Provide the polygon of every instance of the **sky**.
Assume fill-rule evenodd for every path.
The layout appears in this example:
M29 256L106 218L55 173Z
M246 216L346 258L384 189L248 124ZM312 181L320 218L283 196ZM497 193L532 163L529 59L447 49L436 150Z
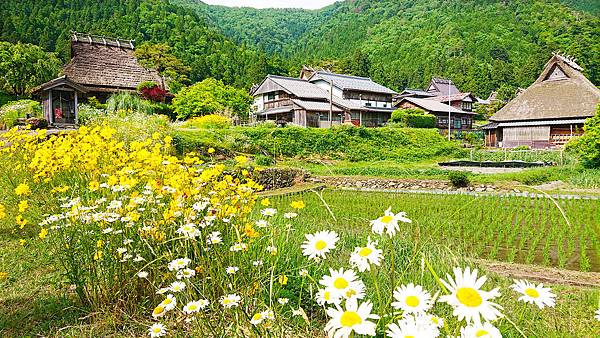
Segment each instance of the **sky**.
M205 3L213 5L221 5L233 7L243 7L266 8L294 8L319 9L340 0L201 0Z

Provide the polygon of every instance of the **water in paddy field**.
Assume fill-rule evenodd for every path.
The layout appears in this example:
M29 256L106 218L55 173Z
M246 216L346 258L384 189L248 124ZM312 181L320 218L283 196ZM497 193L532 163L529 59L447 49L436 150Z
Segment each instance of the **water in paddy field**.
M303 199L308 206L299 213L303 223L308 224L307 231L331 229L340 232L350 232L365 238L370 234L369 221L378 217L390 206L393 212L405 211L412 220L413 224L402 224L402 235L413 240L428 240L475 257L508 262L533 264L585 271L600 271L600 200L562 199L556 201L565 214L566 219L553 201L547 198L418 194L346 191L326 189L321 195L338 221L333 220L327 209L315 193L309 192L270 198L283 213L292 200Z

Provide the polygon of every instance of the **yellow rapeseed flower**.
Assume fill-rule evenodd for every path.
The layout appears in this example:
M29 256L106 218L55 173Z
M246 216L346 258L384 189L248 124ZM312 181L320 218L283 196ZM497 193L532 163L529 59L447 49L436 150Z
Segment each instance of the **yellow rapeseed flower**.
M262 199L260 203L261 203L261 205L266 207L269 206L270 206L270 202L269 198L266 198Z
M6 217L7 216L5 207L3 206L5 205L0 204L0 220Z
M278 282L282 285L286 285L288 281L288 277L285 275L280 275L278 278Z
M21 200L18 205L19 211L21 213L25 212L29 207L28 201L26 200Z
M21 183L16 187L14 191L17 196L23 196L30 195L31 193L31 191L28 185L24 183Z
M248 162L248 158L246 156L240 155L235 157L235 161L239 164L237 165L244 165Z
M19 239L19 244L20 246L24 246L26 243L27 242L23 239Z
M209 154L213 154L215 151L215 149L211 147L212 148L208 148L208 150L207 150Z

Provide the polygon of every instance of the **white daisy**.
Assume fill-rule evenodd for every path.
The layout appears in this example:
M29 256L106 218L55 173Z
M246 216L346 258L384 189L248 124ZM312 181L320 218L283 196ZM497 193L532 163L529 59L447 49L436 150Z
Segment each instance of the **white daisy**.
M199 305L201 309L203 309L209 305L209 301L205 299L202 299L198 301L198 305Z
M159 323L154 323L149 329L149 336L153 338L156 337L160 337L166 335L167 329L166 331L166 327L163 324Z
M459 268L454 268L454 278L447 274L448 282L442 280L442 282L451 294L440 297L440 301L445 302L454 307L453 315L460 320L464 319L469 323L473 321L477 323L481 322L481 316L486 321L492 321L502 316L501 312L502 306L489 301L500 296L499 289L497 288L490 291L484 291L480 289L487 279L486 275L477 279L477 268L472 271L468 267L463 271Z
M437 327L432 324L424 314L417 314L415 315L407 315L397 323L392 323L388 325L387 335L391 338L407 338L412 337L434 338L439 336L439 331Z
M265 319L263 315L264 314L260 312L256 312L252 317L250 321L251 324L256 325L260 324Z
M444 327L444 319L435 315L425 315L432 324L433 325L439 329L443 327Z
M234 245L230 247L230 251L234 252L238 252L247 249L247 245L244 243L235 243Z
M595 316L594 318L599 321L600 321L600 308L595 312Z
M306 269L301 269L299 272L299 276L304 277L308 276L309 274L308 270Z
M266 217L271 217L276 215L277 214L277 210L272 208L266 208L261 211L261 214Z
M236 273L239 269L240 268L236 267L229 266L228 268L227 266L226 273L232 275Z
M137 273L137 276L140 278L147 278L148 276L148 272L144 271L141 271Z
M263 265L263 261L261 260L256 260L258 261L254 261L252 262L253 266L258 267L258 266L262 266Z
M266 251L270 253L272 256L273 254L273 256L277 254L278 250L276 246L267 246L266 249Z
M298 216L298 214L293 212L289 212L284 214L284 218L289 219L290 219L294 218Z
M207 243L210 244L217 244L222 243L221 233L218 231L214 231L216 232L212 232L207 238Z
M399 286L393 293L393 295L396 301L391 304L394 308L404 311L406 313L426 313L432 306L432 299L430 294L419 285L411 284Z
M183 312L186 314L191 314L200 311L203 307L199 301L192 301L183 307Z
M195 276L195 270L187 268L177 272L176 278L179 279L187 279L192 277Z
M383 257L381 249L377 249L376 246L379 243L376 241L372 242L369 236L367 245L364 247L356 247L354 251L350 257L350 264L358 268L359 272L363 272L366 270L370 271L370 264L375 264L373 265L379 266Z
M461 338L501 338L502 336L499 330L488 322L486 322L482 324L476 324L470 325L461 329Z
M335 248L336 243L339 239L337 233L333 231L322 231L314 234L305 234L306 240L301 246L303 250L303 255L311 259L325 258L327 253L328 253Z
M260 228L264 228L268 226L268 222L265 220L260 220L255 222L256 226Z
M339 305L341 302L342 297L338 294L334 293L328 289L319 289L317 293L315 298L317 303L322 306L328 304L334 304Z
M347 338L354 332L359 335L363 335L376 336L376 324L368 320L371 319L377 319L380 317L372 313L371 315L372 305L369 301L367 301L359 305L358 304L356 299L350 299L346 302L346 306L345 310L338 306L327 309L327 315L332 319L326 324L325 329L329 337L342 338Z
M183 282L177 281L174 282L170 284L169 289L173 292L180 292L184 290L186 286L187 285Z
M278 300L277 300L279 304L284 305L286 305L289 301L289 299L287 298L278 298Z
M175 308L177 301L174 295L169 294L159 305L163 307L166 311L169 311Z
M230 308L238 306L241 300L241 297L235 294L229 294L221 297L220 301L222 305L226 308Z
M402 212L395 214L391 212L391 207L385 211L384 216L383 216L371 221L370 223L372 227L372 232L381 235L385 231L389 237L393 237L399 228L398 221L409 223L413 222L406 217L406 213Z
M555 307L555 300L556 294L552 293L550 288L544 287L542 283L536 285L525 280L515 280L513 285L510 285L512 289L522 294L522 296L517 300L536 305L541 309L546 306L551 307Z
M168 268L170 271L174 271L182 269L187 267L191 261L190 259L186 258L179 258L172 261L168 264Z
M195 224L191 223L187 223L176 230L177 231L175 232L188 238L193 239L199 236L200 235L200 231L196 228Z
M354 298L361 299L364 297L364 292L365 286L363 282L358 279L353 269L345 270L341 267L339 271L334 270L330 268L330 275L325 275L319 283L332 293L333 298L340 297L346 299L350 299Z

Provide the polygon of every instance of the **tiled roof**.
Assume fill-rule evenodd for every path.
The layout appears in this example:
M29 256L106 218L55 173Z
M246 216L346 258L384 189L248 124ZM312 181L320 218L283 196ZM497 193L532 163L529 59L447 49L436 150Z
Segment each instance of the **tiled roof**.
M350 90L362 91L374 93L391 94L396 94L396 92L388 88L373 81L369 78L346 75L322 71L320 71L313 74L309 81L314 81L318 79L322 79L328 82L333 81L333 85L343 90L349 89Z
M466 98L473 95L470 94L472 93L457 93L459 94L455 94L448 96L449 95L436 96L428 98L426 99L441 102L458 101L462 101Z
M308 111L324 111L328 112L331 106L333 112L340 112L344 111L335 105L330 106L329 102L307 101L305 100L293 99L292 102L302 108Z
M252 95L258 95L276 90L284 90L300 98L325 99L329 98L329 93L325 90L305 80L295 78L272 75L268 75L261 85L257 89ZM274 89L273 85L280 87ZM273 83L268 83L269 80Z
M435 77L431 79L430 87L432 83L433 84L441 96L442 95L448 95L448 94L452 95L460 93L460 90L456 87L455 83L448 79L436 78Z
M404 97L405 96L425 96L430 97L435 96L435 94L428 92L424 90L419 89L415 89L405 88L400 94L400 96Z
M432 100L428 99L415 98L409 97L404 97L399 103L404 102L402 101L407 101L427 111L432 112L455 113L468 114L475 115L475 113L468 112L460 110L446 104Z

